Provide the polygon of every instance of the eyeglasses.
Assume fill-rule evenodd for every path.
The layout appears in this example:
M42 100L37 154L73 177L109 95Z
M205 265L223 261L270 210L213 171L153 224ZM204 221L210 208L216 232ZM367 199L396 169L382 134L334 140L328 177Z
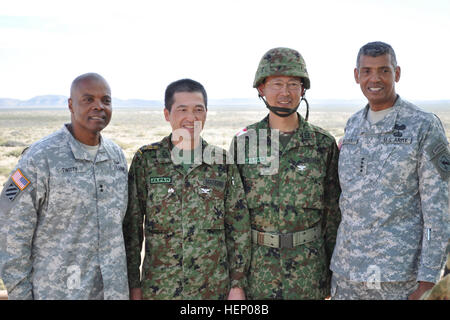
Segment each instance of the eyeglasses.
M271 90L276 91L280 91L286 87L288 91L292 91L292 92L301 90L303 84L299 81L292 81L284 82L280 80L275 80L277 81L270 81L266 83L266 86Z

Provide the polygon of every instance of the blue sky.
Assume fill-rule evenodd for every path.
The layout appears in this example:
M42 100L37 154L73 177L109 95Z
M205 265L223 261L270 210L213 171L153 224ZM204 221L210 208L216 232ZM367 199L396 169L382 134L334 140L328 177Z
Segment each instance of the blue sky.
M68 95L70 83L77 75L87 72L97 72L103 75L111 85L114 97L125 99L133 98L162 100L165 88L170 82L187 76L203 83L211 98L256 98L256 90L252 88L253 79L260 57L270 48L283 46L297 49L305 58L311 80L311 89L307 93L308 99L364 99L353 78L356 55L360 47L368 42L379 40L390 43L395 49L402 74L396 90L405 99L416 100L450 99L450 91L446 82L450 69L448 54L450 47L448 36L450 32L450 2L434 0L423 1L345 0L301 1L297 0L257 1L248 0L138 1L133 0L121 1L52 0L28 1L3 1L0 5L0 97L27 99L37 95L50 94Z

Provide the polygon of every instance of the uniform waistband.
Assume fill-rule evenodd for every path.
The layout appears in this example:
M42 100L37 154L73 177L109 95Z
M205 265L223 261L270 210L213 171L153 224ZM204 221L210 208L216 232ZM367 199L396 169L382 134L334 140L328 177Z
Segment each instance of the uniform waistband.
M320 224L312 228L292 233L279 234L275 233L267 232L261 232L253 229L251 230L252 236L252 242L261 245L268 246L274 248L292 248L297 246L302 245L320 238L321 234L321 228Z

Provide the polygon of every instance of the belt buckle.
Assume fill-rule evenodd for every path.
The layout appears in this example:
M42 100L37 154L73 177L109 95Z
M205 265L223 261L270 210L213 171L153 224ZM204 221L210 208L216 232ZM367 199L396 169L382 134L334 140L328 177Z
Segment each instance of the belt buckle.
M279 234L279 240L280 248L287 248L291 249L294 247L293 244L293 234L291 233L287 233L289 234Z

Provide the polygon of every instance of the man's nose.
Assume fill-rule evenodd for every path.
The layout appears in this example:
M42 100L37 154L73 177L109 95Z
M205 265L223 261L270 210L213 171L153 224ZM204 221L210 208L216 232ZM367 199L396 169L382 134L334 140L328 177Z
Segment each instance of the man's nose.
M99 110L103 110L105 107L104 103L100 100L96 101L94 101L94 108Z
M196 116L194 112L193 111L189 111L186 116L189 121L194 121L196 120Z
M282 87L280 91L281 94L285 95L289 95L289 91L290 92L288 88L288 84L286 82Z
M381 77L379 73L377 72L372 72L370 75L369 80L373 82L377 82L379 81Z

